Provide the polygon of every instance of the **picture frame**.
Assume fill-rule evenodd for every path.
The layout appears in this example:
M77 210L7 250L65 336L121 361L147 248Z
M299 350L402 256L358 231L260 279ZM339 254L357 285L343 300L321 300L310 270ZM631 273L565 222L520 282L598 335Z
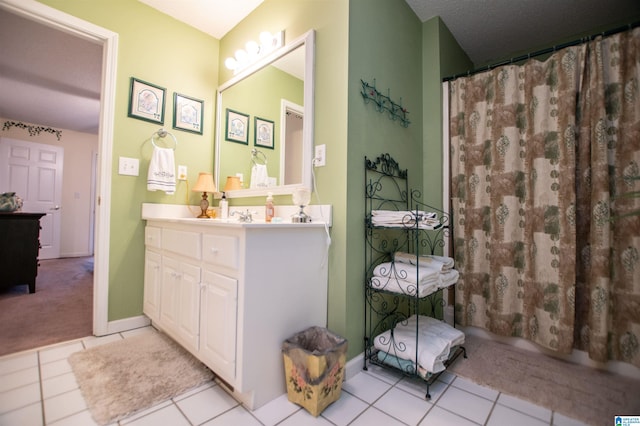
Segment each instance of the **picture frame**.
M151 83L139 79L131 76L128 112L128 117L159 124L164 124L165 99L166 89Z
M254 121L254 145L259 146L265 148L274 149L274 121L269 120L255 116Z
M226 115L225 138L228 142L229 141L248 145L249 123L249 115L233 110L226 108Z
M203 133L203 117L204 101L197 99L175 92L174 93L173 128L202 135Z

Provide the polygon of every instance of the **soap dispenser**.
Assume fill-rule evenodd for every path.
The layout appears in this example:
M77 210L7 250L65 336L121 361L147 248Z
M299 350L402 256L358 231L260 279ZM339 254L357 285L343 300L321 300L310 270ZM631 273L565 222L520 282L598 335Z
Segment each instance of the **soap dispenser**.
M228 219L229 210L228 207L228 201L227 201L225 192L222 192L222 197L219 203L221 220L222 219Z
M275 214L275 211L273 201L273 197L271 192L268 192L267 199L266 197L265 212L265 221L267 222L271 222Z

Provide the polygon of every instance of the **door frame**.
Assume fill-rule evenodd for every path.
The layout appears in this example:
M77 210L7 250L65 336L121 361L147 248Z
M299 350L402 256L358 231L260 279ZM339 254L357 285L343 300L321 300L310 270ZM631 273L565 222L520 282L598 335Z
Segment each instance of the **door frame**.
M118 34L33 0L1 0L0 7L20 16L98 44L103 46L102 78L100 112L100 123L98 137L98 162L95 209L94 272L93 333L98 336L117 332L126 325L115 322L109 323L108 318L109 267L111 184L112 144L114 129L117 64Z

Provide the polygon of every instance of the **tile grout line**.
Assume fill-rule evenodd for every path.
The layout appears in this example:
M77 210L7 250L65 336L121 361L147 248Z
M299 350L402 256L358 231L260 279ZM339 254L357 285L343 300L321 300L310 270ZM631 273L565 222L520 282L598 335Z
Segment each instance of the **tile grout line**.
M46 426L47 422L46 421L44 401L43 381L42 372L42 366L41 362L40 351L36 351L36 355L38 367L38 380L40 396L40 404L41 412L42 424Z
M486 426L490 420L493 413L497 404L498 404L498 400L502 392L498 392L497 396L496 397L493 401L491 409L488 414L486 419L483 424L484 425Z

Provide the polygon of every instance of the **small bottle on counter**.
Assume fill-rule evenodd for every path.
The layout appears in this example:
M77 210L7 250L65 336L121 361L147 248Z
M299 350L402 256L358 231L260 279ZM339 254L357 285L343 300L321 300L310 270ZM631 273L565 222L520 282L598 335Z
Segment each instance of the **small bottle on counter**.
M271 192L268 192L268 193L265 206L265 221L267 222L271 222L273 217L274 217L275 211L274 205L273 202L273 197Z
M222 197L219 203L221 220L222 219L228 219L229 208L228 207L228 201L227 201L225 192L222 192Z

